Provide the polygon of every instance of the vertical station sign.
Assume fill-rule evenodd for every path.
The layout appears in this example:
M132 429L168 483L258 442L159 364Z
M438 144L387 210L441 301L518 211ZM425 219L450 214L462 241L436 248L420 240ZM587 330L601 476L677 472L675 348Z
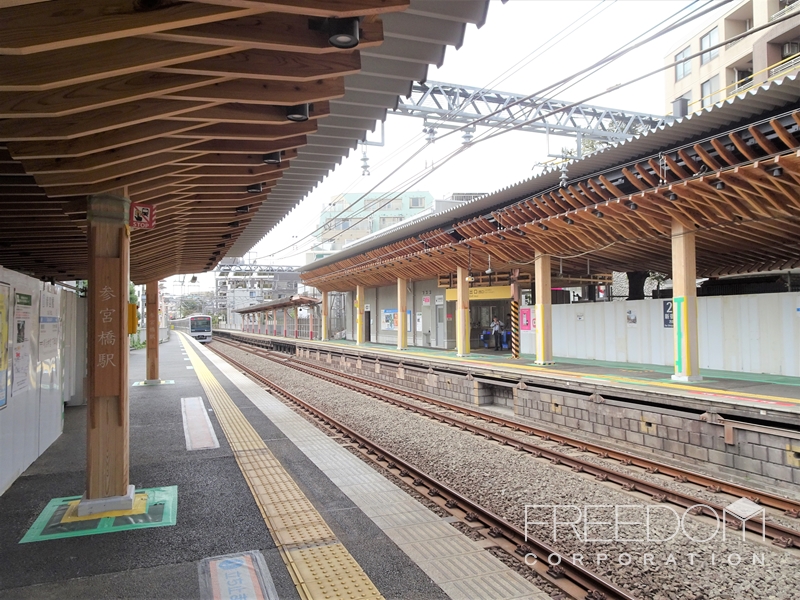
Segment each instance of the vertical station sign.
M94 320L94 330L96 349L96 361L94 365L92 396L119 396L121 387L120 353L127 350L127 338L126 315L120 313L119 306L125 306L119 300L121 293L127 298L127 290L118 289L121 260L117 258L98 258L95 279L96 292L95 314L90 317Z
M130 228L151 229L155 227L155 206L144 204L131 202L130 207L129 222Z

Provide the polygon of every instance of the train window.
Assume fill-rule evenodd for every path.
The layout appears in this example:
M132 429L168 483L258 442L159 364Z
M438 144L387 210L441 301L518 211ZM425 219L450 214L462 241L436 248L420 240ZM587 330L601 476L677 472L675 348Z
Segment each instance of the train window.
M208 317L200 317L191 319L191 332L202 331L211 331L211 319Z

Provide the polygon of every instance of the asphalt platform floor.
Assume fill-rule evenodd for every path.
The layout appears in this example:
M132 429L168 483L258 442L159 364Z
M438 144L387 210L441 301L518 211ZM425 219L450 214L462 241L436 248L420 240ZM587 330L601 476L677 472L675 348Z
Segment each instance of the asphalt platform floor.
M0 497L0 600L14 599L129 598L179 599L200 597L198 562L205 558L253 550L262 551L280 599L298 598L297 592L213 412L209 414L220 445L219 449L186 451L180 398L206 395L180 351L180 340L175 334L160 350L160 376L176 384L130 388L130 481L138 488L178 485L177 525L21 544L17 543L52 498L80 495L84 492L86 407L67 407L63 435ZM207 366L341 541L386 598L447 598L440 588L365 515L260 411L204 357ZM131 383L145 379L145 350L132 351L130 362Z

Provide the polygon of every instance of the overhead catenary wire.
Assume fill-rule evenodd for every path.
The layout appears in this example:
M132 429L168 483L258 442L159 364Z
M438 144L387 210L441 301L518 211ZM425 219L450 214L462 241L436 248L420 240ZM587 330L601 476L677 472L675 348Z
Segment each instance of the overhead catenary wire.
M420 250L416 246L417 240L407 241L399 247L395 246L391 251L387 251L377 256L366 257L359 262L348 266L348 269L357 268L372 262L396 258L396 253L406 250ZM626 243L651 239L662 239L669 236L657 232L651 236L642 236L631 239L617 240L606 246L582 252L574 257L570 255L544 254L555 258L568 259L583 256L601 251L617 243ZM789 110L777 115L773 115L748 125L736 127L725 133L728 134L747 129L753 126L757 126L793 114L795 110ZM716 133L700 140L694 140L688 145L672 148L669 152L674 152L683 148L690 147L696 144L702 144L720 135ZM545 194L559 189L558 184L541 190L527 198ZM721 223L710 226L698 227L696 231L708 231L728 225L728 223ZM631 166L637 163L660 155L658 153L617 166ZM592 178L610 172L612 169L605 169L582 177L581 179ZM783 154L783 151L778 153L758 158L762 161ZM779 220L784 217L760 219L764 221ZM757 222L754 220L739 220L738 223ZM533 223L542 222L548 219L542 218L533 221ZM516 266L520 266L525 263L517 263ZM507 231L504 229L497 232ZM727 167L725 170L734 167Z
M577 77L588 73L593 74L632 50L698 18L732 1L733 0L722 0L710 8L706 8L712 1L710 0L698 11L682 18L678 22L673 23L642 41L637 41L681 14L700 0L696 0L690 4L682 8L625 44L619 49L609 54L592 65L543 89L559 93L575 85ZM518 100L500 109L442 135L440 139L444 138L473 124L477 123L510 107L540 95L540 91ZM491 133L484 132L463 147L473 147L482 141L486 141L519 127L520 125ZM558 111L554 111L525 122L529 123L544 119L566 108L565 107ZM373 211L357 222L361 222L386 206L388 202L377 207ZM329 239L334 239L355 226L351 225ZM439 168L441 164L425 172L426 176ZM587 100L569 104L568 107L584 104ZM610 89L590 97L592 99L609 92ZM452 154L444 159L443 165L453 158ZM503 122L509 122L514 117L507 117ZM289 245L285 250L293 245ZM461 153L460 149L457 154Z
M568 34L577 32L580 28L586 25L618 0L608 1L602 0L580 16L535 48L531 52L500 75L482 87L480 91L486 90L491 86L503 81L548 50L562 39L560 38ZM378 168L402 152L408 147L422 138L422 133L417 135L387 157L378 162L372 169ZM291 248L296 248L297 244L321 231L324 226L320 226L305 236L282 249L257 258L272 257ZM376 189L376 185L340 211L330 219L337 219ZM456 109L452 108L447 114L437 119L431 126L435 127L442 122ZM346 193L355 186L356 182L363 178L355 178L342 194ZM429 146L429 140L414 156ZM602 10L590 16L593 11L602 5ZM294 254L281 258L289 258L298 254ZM583 24L579 21L588 18ZM389 176L393 175L398 170L394 170ZM387 179L385 177L378 185ZM408 158L403 164L408 163ZM362 211L358 210L355 215Z

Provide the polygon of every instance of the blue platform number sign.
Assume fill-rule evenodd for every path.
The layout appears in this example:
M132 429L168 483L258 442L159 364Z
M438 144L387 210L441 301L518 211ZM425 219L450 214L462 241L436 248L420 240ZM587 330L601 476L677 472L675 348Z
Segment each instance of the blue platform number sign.
M664 328L673 328L674 326L673 299L663 300L663 324Z

